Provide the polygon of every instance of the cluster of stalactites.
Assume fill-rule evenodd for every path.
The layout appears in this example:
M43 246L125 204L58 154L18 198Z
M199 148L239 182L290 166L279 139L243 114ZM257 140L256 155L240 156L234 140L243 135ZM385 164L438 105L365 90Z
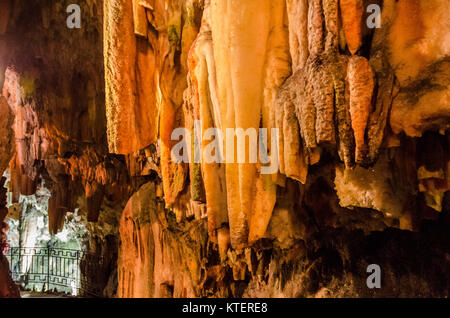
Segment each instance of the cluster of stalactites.
M291 72L288 44L288 31L285 21L285 1L243 1L238 4L232 1L213 1L206 1L200 31L191 49L188 60L189 74L189 85L186 102L191 108L195 119L201 121L202 137L208 128L217 128L224 134L227 129L252 129L267 128L269 139L266 145L269 155L277 149L271 149L271 128L275 128L273 105L277 89ZM277 174L261 174L262 163L212 163L202 162L200 167L201 179L205 192L208 221L210 236L219 243L219 250L225 251L229 240L234 248L238 249L253 243L264 236L276 203ZM227 159L227 145L228 139L223 142L223 157ZM209 147L209 142L203 140L202 151ZM244 147L247 154L250 150L250 144ZM191 164L191 174L196 167Z

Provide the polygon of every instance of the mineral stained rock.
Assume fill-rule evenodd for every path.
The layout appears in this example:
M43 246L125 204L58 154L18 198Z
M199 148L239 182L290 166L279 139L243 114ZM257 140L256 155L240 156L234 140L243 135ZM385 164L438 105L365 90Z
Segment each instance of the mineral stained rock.
M8 261L4 255L0 253L0 298L20 298L20 294L18 289L11 277L10 272L9 265Z
M120 224L120 232L122 240L119 252L118 271L118 297L155 297L159 298L178 297L194 297L198 292L201 277L203 245L208 232L202 223L192 224L181 232L181 238L174 231L172 220L167 220L162 203L156 201L155 183L149 183L142 186L129 200L123 212ZM196 239L192 241L182 239L186 235Z
M406 14L402 10L427 11L424 2L410 8L405 2L384 1L382 19L387 27L372 31L365 29L365 1L308 1L296 0L253 3L249 1L212 1L203 1L203 12L193 10L198 28L190 29L196 36L181 42L179 49L183 73L187 69L182 118L177 117L177 103L166 104L160 127L162 134L162 180L167 208L177 200L191 206L206 204L207 220L195 217L195 222L206 222L212 245L217 244L221 262L228 262L235 281L246 279L245 266L252 278L259 282L267 260L257 246L262 238L273 238L280 248L290 248L308 235L308 225L296 216L293 210L304 210L305 204L313 206L320 226L339 226L343 220L325 220L332 215L351 210L355 219L359 213L381 212L382 221L372 226L397 227L406 230L417 230L417 223L426 216L417 210L424 204L441 211L443 187L430 179L442 180L444 168L435 173L423 168L417 170L415 143L394 135L404 130L409 136L416 136L402 122L419 127L425 131L432 129L444 132L446 128L445 100L435 101L444 107L434 109L420 122L424 106L411 107L411 91L416 87L427 92L417 94L419 98L434 89L437 94L447 94L437 83L445 83L445 54L429 68L429 73L415 74L418 78L405 82L395 73L402 72L401 68L392 68L392 63L406 57L396 53L392 34L399 32ZM267 149L278 153L279 173L267 177L260 173L261 165L225 162L236 158L236 150L226 146L225 128L268 128L277 127L281 133L276 149ZM201 154L214 148L220 153L215 156L226 161L189 163L189 178L178 178L171 162L163 158L169 143L164 135L182 121L194 134L195 121L200 121L201 136L207 135L201 146ZM152 6L144 6L153 26L172 9L159 11ZM415 205L408 202L416 193L417 173L425 201ZM169 43L180 40L177 30L188 28L176 22ZM312 199L307 193L319 189L326 192L320 202ZM206 282L212 279L211 275L225 275L218 268L209 267ZM418 120L409 121L403 114L411 109L417 112ZM225 290L215 282L217 294L235 294L236 290ZM190 221L179 217L179 208L173 208L180 225ZM195 158L197 149L189 145L189 158ZM217 128L223 131L222 137L212 133L208 128ZM401 158L412 158L397 172ZM292 179L305 185L293 191ZM432 85L421 88L418 83L424 83L426 77ZM188 55L184 45L193 39ZM286 290L276 293L271 289L271 295L286 295ZM135 26L141 24L140 18L135 16ZM302 203L293 203L295 194ZM290 231L278 233L280 226ZM328 294L322 289L315 296ZM249 286L248 295L255 295ZM171 8L178 8L175 0ZM189 185L179 187L186 180ZM268 286L276 283L269 279ZM142 37L142 31L134 31ZM329 190L323 190L325 182ZM246 152L252 148L245 145ZM163 97L169 93L161 91Z
M215 127L222 130L216 76L216 68L213 53L213 48L210 21L210 4L207 3L203 13L202 24L198 35L190 51L189 64L191 70L192 84L192 97L190 101L193 105L195 112L199 114L197 120L201 120L201 136L207 134L208 129ZM204 160L201 165L201 172L205 189L208 219L209 234L213 240L216 240L217 231L228 223L228 217L226 187L225 166L220 159L221 153L215 153L216 160L212 162ZM217 152L222 151L223 143L221 146L220 136L212 135L207 138L214 139L209 143L205 140L202 144L201 154L208 151L208 147L215 146ZM218 243L227 245L229 243L224 241ZM191 174L195 173L191 168Z
M1 138L0 144L1 146L0 150L1 154L0 166L0 170L2 174L6 169L14 153L14 132L12 128L14 117L9 105L4 97L0 95L0 120L2 121L0 125L1 129L2 130L0 134Z
M106 107L108 122L108 138L110 151L114 153L127 154L142 149L156 141L157 114L155 90L151 85L153 81L151 74L154 70L153 53L145 45L139 45L140 41L134 36L133 27L133 17L137 17L134 28L139 35L147 35L147 23L145 9L139 5L137 1L104 1L104 7L105 21L104 25L105 33L104 39L105 59L106 97ZM149 89L141 89L142 82L147 84Z
M385 158L380 158L376 165L372 168L367 169L360 167L350 170L346 170L341 166L336 166L336 174L335 181L337 194L340 200L340 205L344 207L358 207L376 210L385 214L389 217L395 217L399 218L403 213L403 209L406 198L403 190L391 186L393 177L389 167L388 162Z

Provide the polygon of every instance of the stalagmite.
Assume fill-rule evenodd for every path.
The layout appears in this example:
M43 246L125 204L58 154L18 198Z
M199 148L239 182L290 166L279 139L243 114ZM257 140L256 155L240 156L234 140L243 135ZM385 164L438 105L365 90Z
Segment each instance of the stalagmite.
M352 56L349 61L347 79L349 85L350 97L350 111L352 126L355 138L355 158L356 162L363 162L365 156L367 156L367 146L365 142L365 136L368 119L371 111L371 105L374 86L374 76L371 67L368 62L364 57L356 56Z
M364 10L363 5L363 0L340 0L340 4L341 16L345 33L346 41L349 49L352 54L354 54L358 51L362 44L362 19Z
M289 24L289 44L292 61L292 66L293 70L302 69L305 65L309 55L308 42L308 0L288 0L286 1Z

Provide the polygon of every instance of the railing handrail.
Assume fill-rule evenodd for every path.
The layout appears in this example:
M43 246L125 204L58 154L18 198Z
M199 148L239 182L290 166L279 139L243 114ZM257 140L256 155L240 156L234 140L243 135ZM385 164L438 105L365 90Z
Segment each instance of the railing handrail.
M71 249L55 247L39 246L32 247L20 246L22 247L14 246L8 248L11 249L52 249L57 250L76 251L80 252L84 254L88 254L98 256L92 253L86 252L80 249Z

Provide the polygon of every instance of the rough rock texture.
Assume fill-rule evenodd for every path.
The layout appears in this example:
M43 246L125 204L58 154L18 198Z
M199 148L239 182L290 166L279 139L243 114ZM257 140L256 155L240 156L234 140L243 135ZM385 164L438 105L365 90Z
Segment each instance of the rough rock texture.
M82 31L65 28L66 15L65 10L67 3L63 1L53 2L45 1L40 4L31 4L23 5L19 2L15 4L15 14L9 21L3 40L9 46L9 53L3 57L1 61L8 61L4 77L3 94L6 98L15 117L14 127L16 142L16 154L10 166L13 203L18 201L20 194L31 195L36 191L36 186L41 179L45 180L52 193L49 206L50 233L55 233L62 227L65 211L73 211L78 196L83 193L86 197L89 220L95 221L98 217L101 202L104 197L110 200L121 200L131 188L128 184L128 176L125 158L108 154L107 149L102 48L99 42L102 38L102 6L92 0L81 6L86 18ZM27 21L26 25L20 21Z
M118 273L118 297L155 297L159 298L174 297L194 297L200 293L201 276L205 269L204 256L207 250L207 230L204 222L195 222L178 226L172 216L166 214L161 201L156 196L156 187L154 183L146 183L129 200L123 212L120 225L121 245L119 252Z
M6 190L3 189L6 178L2 177L0 183L0 263L0 298L7 298L20 297L18 289L14 282L13 282L9 272L9 263L3 253L7 251L7 243L6 224L4 220L8 212L6 208ZM13 120L14 120L12 112L6 100L3 96L0 96L0 122L1 129L0 136L0 173L2 174L8 166L10 160L14 153L14 132L12 128ZM0 35L5 28L0 24Z
M141 36L147 38L147 25L145 9L139 5L137 1L107 1L104 5L104 27L105 31L104 47L105 53L106 101L106 107L108 122L108 132L109 148L112 153L128 154L141 149L155 142L157 138L158 116L158 109L156 104L155 69L155 57L152 48L146 46L143 40L135 37L133 30L138 31ZM136 17L135 24L133 28L133 17Z
M0 1L0 58L1 112L14 114L15 157L9 162L13 203L22 195L35 193L37 184L43 179L51 191L48 210L50 234L60 231L68 212L78 208L91 233L88 249L109 259L102 268L84 268L86 273L102 272L96 286L112 297L117 273L118 297L351 297L421 296L448 297L450 244L446 230L449 225L449 204L450 44L449 3L444 0L160 0L84 1L81 30L65 28L67 0L34 2L20 1ZM381 265L383 288L372 291L365 286L367 264ZM381 9L382 28L370 29L366 24L368 4L379 4ZM248 137L233 136L234 144L225 138L227 128L241 128ZM175 129L185 127L192 138L180 139ZM173 147L181 147L186 162L178 162ZM214 160L208 160L201 154L214 152ZM10 133L1 135L11 142Z
M4 255L0 253L0 298L20 298L20 294L18 289L11 277L9 268L9 264L8 261Z
M387 21L390 28L387 45L390 63L401 85L400 91L392 106L390 123L395 134L404 131L407 135L415 137L421 136L424 131L431 130L448 129L450 105L449 93L447 89L449 85L449 57L450 52L449 41L449 34L443 30L448 30L449 24L448 19L442 18L450 14L450 9L447 3L440 1L410 1L404 0L395 5L389 3L386 9ZM408 24L411 18L416 22L412 25ZM429 105L440 105L436 108Z

